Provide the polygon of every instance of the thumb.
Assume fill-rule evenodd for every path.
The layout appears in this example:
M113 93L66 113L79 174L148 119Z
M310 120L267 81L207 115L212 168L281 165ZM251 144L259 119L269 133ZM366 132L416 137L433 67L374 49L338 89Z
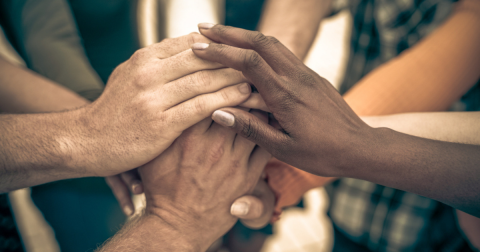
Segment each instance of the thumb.
M264 122L253 114L237 108L224 108L220 110L217 110L213 113L212 118L215 122L226 127L228 127L237 132L241 136L255 143L264 148L271 153L278 153L275 148L281 147L288 140L288 136Z

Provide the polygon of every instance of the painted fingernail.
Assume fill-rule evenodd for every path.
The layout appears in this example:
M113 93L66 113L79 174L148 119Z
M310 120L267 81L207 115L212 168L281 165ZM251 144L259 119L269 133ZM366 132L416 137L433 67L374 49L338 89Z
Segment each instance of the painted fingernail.
M248 204L245 202L235 202L231 207L231 214L238 217L243 216L244 216L248 213L249 209L249 204Z
M198 26L198 28L203 29L209 29L213 27L214 25L215 27L215 24L209 23L199 23Z
M132 192L135 194L139 194L143 192L143 190L142 186L140 182L134 182L132 186Z
M123 209L124 214L128 216L131 216L133 213L133 209L129 206L125 206Z
M213 113L212 118L213 120L221 125L229 127L234 125L235 119L233 115L229 113L219 110L217 110Z
M239 91L243 94L250 94L251 92L250 85L246 83L242 84L238 86Z
M209 44L205 43L196 43L192 45L192 49L197 50L203 50L209 47Z

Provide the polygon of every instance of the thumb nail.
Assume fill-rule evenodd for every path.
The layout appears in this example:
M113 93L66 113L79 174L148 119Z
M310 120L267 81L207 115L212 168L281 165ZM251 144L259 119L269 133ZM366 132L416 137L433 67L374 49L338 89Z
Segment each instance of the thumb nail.
M249 209L249 204L245 202L235 202L231 207L231 214L238 217L244 216L248 213Z
M213 113L212 118L213 120L218 123L224 126L230 127L234 125L235 121L235 117L231 114L220 110L217 110Z

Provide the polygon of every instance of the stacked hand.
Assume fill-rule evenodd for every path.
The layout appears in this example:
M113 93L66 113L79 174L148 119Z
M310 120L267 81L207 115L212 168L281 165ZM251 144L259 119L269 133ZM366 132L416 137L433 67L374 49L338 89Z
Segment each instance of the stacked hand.
M212 243L231 228L237 219L230 214L230 207L234 200L246 194L252 194L266 164L270 158L270 154L264 149L229 130L215 123L209 117L186 131L166 150L159 156L139 169L147 200L146 213L156 216L174 226L189 244L194 244L198 251L203 251ZM264 122L268 122L266 115L258 112L252 112L253 116ZM273 196L270 200L272 206L273 202ZM257 191L262 189L257 186ZM266 216L267 221L270 216Z
M153 159L161 153L186 129L211 115L214 110L222 107L239 105L249 97L251 91L249 85L245 83L242 74L232 69L225 68L220 64L202 60L195 56L189 48L194 42L210 42L206 38L198 34L192 34L175 39L167 39L162 42L137 51L130 59L116 68L109 79L105 90L101 97L92 104L79 110L80 115L77 123L83 125L85 130L79 133L84 142L80 144L81 153L72 153L88 157L85 167L90 175L103 176L111 176L140 166Z
M257 32L219 25L199 24L200 32L210 39L220 43L199 43L192 46L194 53L199 57L206 60L217 62L242 72L249 82L256 86L264 102L257 101L258 105L271 112L277 121L281 130L257 119L247 112L234 108L225 108L214 113L213 118L216 122L231 128L241 135L265 148L278 159L308 172L324 176L338 176L341 170L353 167L352 162L361 160L362 150L367 150L371 129L355 114L329 82L304 65L299 59L284 46L274 38L265 36ZM342 158L337 158L339 153L343 153Z

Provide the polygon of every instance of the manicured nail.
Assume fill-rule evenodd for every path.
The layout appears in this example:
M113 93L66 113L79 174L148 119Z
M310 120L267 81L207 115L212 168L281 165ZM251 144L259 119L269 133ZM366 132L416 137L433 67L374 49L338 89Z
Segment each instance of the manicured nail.
M238 86L239 91L243 94L250 94L251 92L250 85L246 83L242 84Z
M217 110L213 113L212 118L213 120L221 125L229 127L234 125L235 119L235 118L232 114L219 110Z
M143 192L143 189L141 183L138 181L134 182L133 183L132 188L132 192L135 194L139 194Z
M238 217L244 216L248 213L249 209L249 204L248 204L245 202L235 202L231 207L231 214Z
M133 213L133 209L129 206L125 206L123 209L124 214L128 216L131 216Z
M209 47L209 44L205 43L196 43L192 45L192 49L197 50L203 50Z
M198 26L198 28L203 29L209 29L213 27L214 25L215 27L215 24L209 23L199 23Z

